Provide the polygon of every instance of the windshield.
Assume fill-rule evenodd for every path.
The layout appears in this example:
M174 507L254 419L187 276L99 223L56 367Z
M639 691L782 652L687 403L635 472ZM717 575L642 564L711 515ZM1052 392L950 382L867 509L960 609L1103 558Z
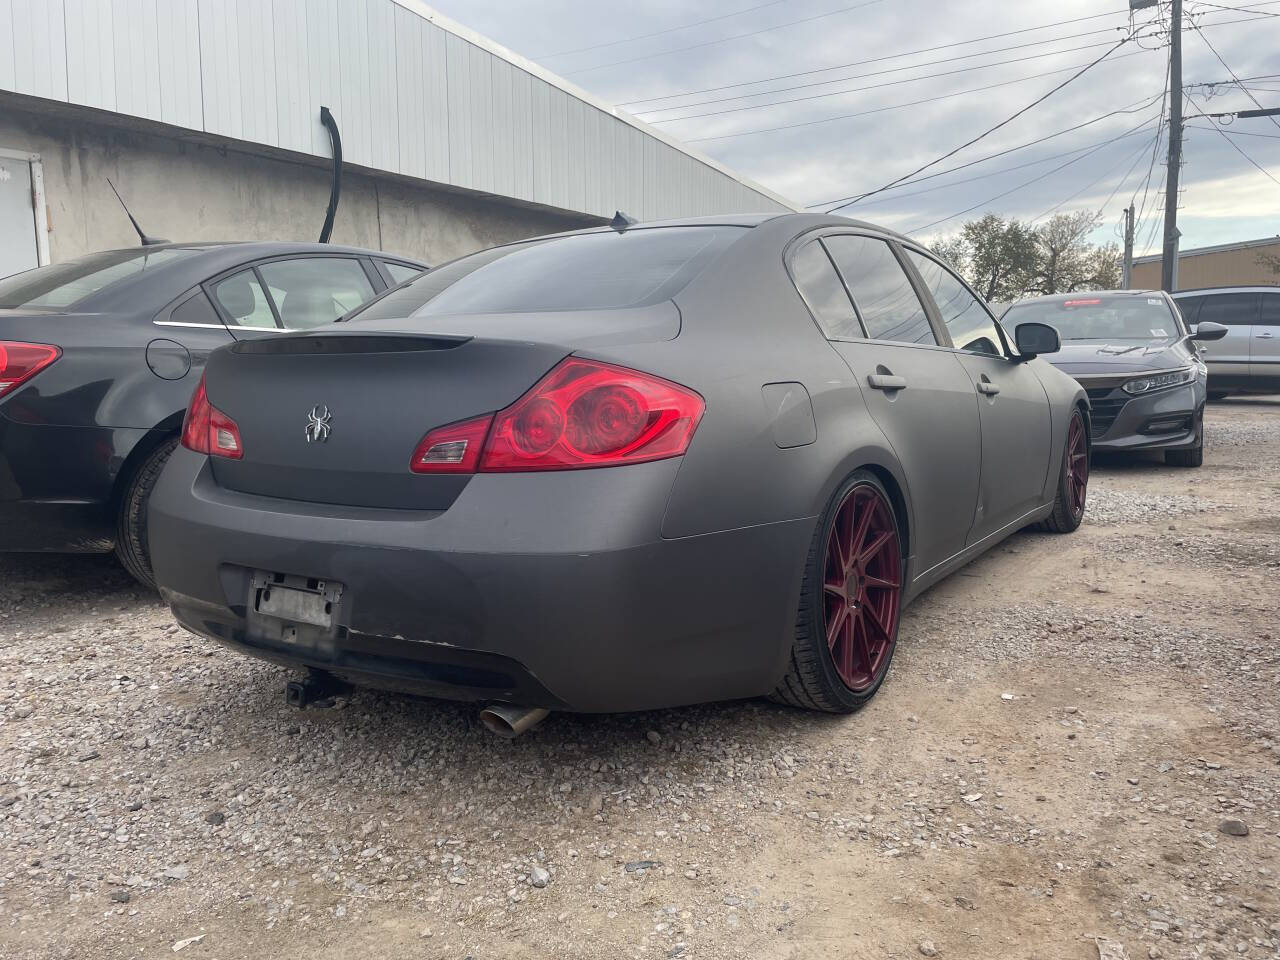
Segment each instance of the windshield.
M637 228L621 234L611 231L531 241L478 252L427 272L348 317L363 320L446 315L598 310L643 306L670 299L746 229L728 226Z
M1022 323L1035 321L1048 324L1057 329L1063 341L1081 340L1092 341L1172 339L1184 335L1180 320L1172 312L1163 298L1126 295L1087 295L1060 301L1036 301L1013 305L1003 317L1005 327L1011 329Z
M173 248L155 249L140 248L100 252L61 263L37 268L0 280L0 308L14 309L18 308L54 310L70 307L114 283L164 263L200 252L189 248Z

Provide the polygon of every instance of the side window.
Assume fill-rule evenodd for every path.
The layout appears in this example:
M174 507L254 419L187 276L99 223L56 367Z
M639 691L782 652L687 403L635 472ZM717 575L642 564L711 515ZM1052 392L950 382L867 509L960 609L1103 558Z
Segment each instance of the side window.
M177 323L221 326L222 322L203 290L197 290L195 294L184 301L171 311L167 319L171 322Z
M1214 322L1230 326L1250 326L1258 321L1259 293L1238 293L1209 295L1205 297L1195 323Z
M1280 326L1280 294L1265 293L1261 295L1262 301L1260 324L1270 326Z
M250 268L215 283L212 296L238 326L275 329L277 325L270 301Z
M888 243L874 238L858 236L834 236L823 239L854 298L855 304L870 337L885 340L936 345L937 341L927 315L906 275Z
M329 323L373 297L373 287L358 260L338 257L313 257L261 263L258 268L280 313L282 326L288 329L308 329Z
M1189 327L1198 323L1198 313L1205 299L1204 297L1187 297L1183 298L1176 298L1175 301L1184 320Z
M990 313L957 277L936 261L909 249L907 255L920 274L936 304L955 346L966 351L1003 356L1000 337Z
M826 336L835 339L861 338L863 333L852 304L830 259L819 241L812 240L799 249L792 258L791 264L795 285L810 308Z
M392 279L393 284L397 285L416 276L422 272L422 268L389 261L382 261L383 265Z

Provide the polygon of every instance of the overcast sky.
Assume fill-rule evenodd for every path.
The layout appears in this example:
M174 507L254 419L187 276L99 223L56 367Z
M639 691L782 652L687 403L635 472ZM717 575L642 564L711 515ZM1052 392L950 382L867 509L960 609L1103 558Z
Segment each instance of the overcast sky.
M737 171L804 205L874 190L955 148L1043 95L1124 37L1131 22L1123 0L967 0L699 0L539 0L429 0L442 12L651 123ZM1140 36L1027 114L926 172L935 173L1072 127L1121 108L1132 110L961 171L878 195L843 211L927 238L942 235L986 211L1033 220L1057 211L1102 210L1105 220L1095 239L1118 239L1122 211L1132 197L1139 206L1151 161L1167 67L1167 4L1134 15ZM1280 187L1230 144L1280 181L1280 118L1235 120L1231 139L1210 129L1188 129L1180 219L1184 248L1280 234ZM1264 106L1280 105L1280 1L1224 0L1216 4L1187 0L1186 9L1203 33L1184 33L1184 84L1231 80L1205 39ZM1161 139L1138 234L1138 254L1158 250L1166 140ZM1255 107L1247 93L1230 86L1190 88L1192 98L1207 114ZM1014 31L1027 31L974 43L956 43ZM1187 107L1192 126L1211 126ZM972 207L972 211L934 226L927 225ZM745 87L731 85L794 74ZM931 80L909 78L960 70Z

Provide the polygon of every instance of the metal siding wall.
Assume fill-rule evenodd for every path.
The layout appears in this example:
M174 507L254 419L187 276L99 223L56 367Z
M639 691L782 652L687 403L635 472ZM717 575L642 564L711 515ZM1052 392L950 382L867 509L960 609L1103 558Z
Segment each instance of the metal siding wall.
M114 56L115 76L110 82L114 83L115 109L120 112L157 121L162 119L158 5L163 0L112 0L114 27ZM68 19L68 32L72 25ZM67 65L70 72L70 57Z
M309 89L307 8L304 0L271 0L276 55L274 61L277 131L277 142L281 148L310 153L313 141L313 125L317 123L319 105L312 103Z
M338 50L340 66L341 86L337 92L339 103L335 111L342 137L344 158L351 162L367 166L372 164L372 119L371 121L368 16L367 0L338 0Z
M67 101L66 34L63 3L46 0L12 0L12 47L14 74L13 88L18 92L49 99Z
M199 28L197 0L162 0L157 7L157 38L158 50L157 67L160 78L160 118L163 122L193 129L204 129L200 57L191 53L199 50Z
M120 40L114 28L114 7L99 0L65 0L66 27L67 89L69 102L109 110L116 109L116 59ZM114 42L104 43L103 38L114 38ZM120 32L129 35L127 29Z
M344 130L345 113L341 96L342 84L342 66L338 40L339 33L338 0L308 0L306 8L307 54L310 101L315 112L310 124L311 153L320 156L331 156L331 149L328 132L319 122L319 106L328 106L335 115L340 131Z
M399 170L399 132L395 45L395 12L398 8L387 0L373 0L368 4L369 72L369 97L366 104L371 120L371 153L372 165L380 169Z
M467 44L467 70L469 81L469 99L472 175L471 183L474 189L493 193L495 180L493 113L493 84L492 57L475 46Z
M619 208L640 219L780 208L779 204L695 158L487 50L481 41L450 32L392 0L0 0L0 88L160 121L231 138L328 158L331 144L317 117L321 104L332 108L342 131L345 157L350 163L606 217Z
M472 187L473 170L472 159L470 80L469 52L471 45L461 38L447 33L446 45L449 153L449 182L459 186Z

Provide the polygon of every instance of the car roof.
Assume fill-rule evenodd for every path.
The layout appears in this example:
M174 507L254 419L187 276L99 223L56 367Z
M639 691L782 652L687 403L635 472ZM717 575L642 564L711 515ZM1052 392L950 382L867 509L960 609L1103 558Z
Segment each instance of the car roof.
M1280 284L1273 285L1265 284L1242 284L1240 285L1227 285L1210 287L1192 288L1177 291L1172 296L1176 298L1192 295L1200 296L1205 295L1245 292L1280 292Z
M1147 290L1093 290L1075 291L1068 293L1052 294L1026 298L1019 300L1010 306L1016 306L1032 303L1052 303L1094 297L1158 297L1163 296L1162 290Z
M192 255L166 261L110 284L87 297L75 306L78 311L103 312L157 309L197 284L226 270L264 258L295 255L327 255L366 256L405 262L424 267L421 262L401 255L359 247L309 242L263 241L206 241L163 243L140 247L94 252L100 254L178 250L192 251Z

